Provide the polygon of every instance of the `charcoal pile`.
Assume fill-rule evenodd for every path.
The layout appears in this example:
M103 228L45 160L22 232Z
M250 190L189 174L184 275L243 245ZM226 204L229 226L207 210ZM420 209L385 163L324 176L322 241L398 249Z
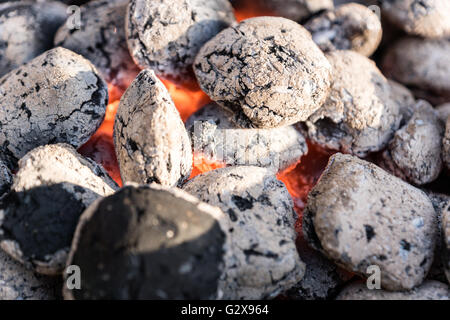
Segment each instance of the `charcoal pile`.
M450 300L450 2L446 0L412 1L252 0L91 0L0 1L0 300L114 299L241 300L278 299L301 300Z

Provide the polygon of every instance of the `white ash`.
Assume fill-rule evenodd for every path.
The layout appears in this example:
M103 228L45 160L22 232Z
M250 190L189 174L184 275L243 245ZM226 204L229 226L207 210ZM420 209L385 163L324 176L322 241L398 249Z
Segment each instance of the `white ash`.
M273 169L276 172L287 168L298 162L302 155L306 154L308 149L305 139L301 133L293 126L289 126L270 129L249 129L241 128L232 121L233 115L216 104L213 103L206 106L195 113L187 120L186 125L188 132L190 133L194 154L200 154L210 160L218 161L227 165L251 165Z
M450 171L450 115L447 119L446 123L446 127L444 136L443 141L442 158L447 170Z
M93 65L81 56L62 48L55 48L40 55L21 67L10 72L0 79L0 124L2 128L0 135L0 148L3 159L9 167L14 167L17 161L29 151L39 146L61 142L69 144L77 148L86 142L102 123L106 110L106 106L108 98L107 85L99 76Z
M181 82L192 77L192 65L197 54L202 46L209 40L222 30L235 23L235 19L232 8L228 0L162 0L158 1L136 0L131 0L126 18L126 31L128 44L132 56L140 67L153 69L158 75Z
M402 126L411 118L413 114L415 109L416 103L414 96L410 90L401 84L391 79L387 79L390 86L391 92L391 98L396 102L399 107L399 110L402 117Z
M350 3L338 7L334 10L327 11L311 19L304 25L307 30L311 32L312 38L322 51L326 52L338 50L352 50L368 57L374 53L381 41L382 35L382 28L380 20L374 12L365 6L354 3Z
M409 87L417 97L425 99L435 105L450 101L450 81L448 81L448 75L450 72L450 40L446 39L421 39L410 37L406 37L401 39L389 48L382 62L382 69L385 75Z
M224 276L225 261L230 259L230 240L227 234L227 226L224 214L217 208L211 207L179 189L169 189L156 184L148 186L128 185L113 195L96 201L83 213L77 228L67 264L79 265L82 271L82 289L72 291L65 287L63 292L66 299L190 299L221 299L224 295L226 280Z
M168 186L174 186L184 181L190 176L193 158L190 141L188 134L177 110L166 88L153 71L146 69L141 72L123 95L120 102L114 125L114 142L121 175L124 182L134 182L146 184L153 182Z
M290 20L277 17L259 17L245 20L235 27L224 30L202 47L194 63L194 71L201 87L213 101L252 123L255 128L273 128L292 124L306 119L323 104L329 91L330 85L331 67L324 55L312 40L309 32L300 25Z
M37 274L32 271L27 269L22 265L14 260L0 249L0 300L55 300L60 295L56 292L60 291L60 283L56 279Z
M447 284L436 281L425 281L423 284L411 290L407 291L392 292L384 290L372 290L368 289L366 284L360 283L353 283L344 288L337 298L337 300L450 300L450 291Z
M309 194L303 218L303 226L304 234L309 243L349 271L366 276L367 268L372 265L379 266L381 273L381 286L388 290L403 290L410 289L422 283L432 264L438 231L437 216L432 204L424 192L391 175L375 165L352 156L338 153L332 156L321 178Z
M399 105L392 98L390 85L386 78L380 72L373 61L353 51L335 51L329 53L327 57L333 67L333 81L330 94L324 105L305 122L304 127L310 139L320 145L329 149L341 151L363 157L369 153L381 150L386 146L401 123L401 115Z
M445 208L444 207L442 220L443 240L443 254L442 259L444 266L445 272L447 279L448 283L450 283L450 200Z
M59 26L64 23L66 16L66 6L56 2L37 3L23 2L9 2L4 4L0 4L0 77L53 47L53 38Z
M31 151L19 161L19 169L14 178L14 182L10 192L1 200L0 221L0 247L17 260L40 273L52 275L62 272L74 231L80 215L96 199L113 193L118 187L101 166L88 159L82 157L70 146L66 144L57 144L40 147Z
M0 197L9 190L12 183L12 175L8 167L1 161L0 162Z
M227 261L225 281L228 287L224 290L224 299L253 299L272 298L290 288L301 280L305 271L305 265L300 259L295 244L296 234L294 226L296 218L291 197L283 183L277 179L271 172L263 168L248 166L239 166L219 169L202 174L190 180L183 186L184 190L211 205L219 207L229 218L230 225L228 233L231 238L232 259Z
M412 116L405 125L396 132L387 149L382 154L383 161L380 165L395 175L409 182L417 185L421 185L429 183L435 180L439 175L442 169L442 161L441 157L442 141L444 130L443 125L436 112L428 102L421 100L416 105L416 110Z
M55 45L64 47L82 55L93 63L101 74L105 81L123 90L127 88L139 71L129 53L126 41L125 30L125 20L126 12L129 0L103 0L91 2L81 7L81 25L80 29L74 29L67 25L60 27L55 37Z
M427 38L442 38L450 36L450 2L447 0L391 0L387 1L382 1L382 5L383 15L407 33Z

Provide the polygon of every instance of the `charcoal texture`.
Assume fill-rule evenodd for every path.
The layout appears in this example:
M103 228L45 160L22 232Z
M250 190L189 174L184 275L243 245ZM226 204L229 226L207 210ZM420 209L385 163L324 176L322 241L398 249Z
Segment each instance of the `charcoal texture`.
M347 50L355 51L365 56L370 56L374 53L381 41L382 35L382 27L378 16L365 6L353 3L340 6L334 10L327 11L311 19L305 24L305 28L311 32L313 41L320 47L322 51Z
M213 101L236 114L242 119L247 119L255 128L273 128L292 124L306 119L323 104L329 91L330 85L331 66L320 50L313 42L309 33L300 25L287 19L276 17L259 17L245 20L235 27L224 30L202 47L195 61L194 70L201 87Z
M401 123L401 115L399 105L392 98L390 85L386 79L371 60L353 51L336 51L328 54L328 59L333 67L333 81L331 92L322 108L315 112L305 123L305 128L310 139L322 146L334 150L339 150L362 157L366 156L370 152L379 151L386 146Z
M190 141L187 132L178 112L166 88L153 71L146 69L141 72L121 98L114 126L114 142L122 180L126 182L134 182L146 184L153 182L168 186L174 186L184 181L189 177L192 166L192 153Z
M441 105L440 105L436 107L436 110L438 113L439 118L445 123L446 123L447 119L450 115L450 103L446 103Z
M388 82L390 86L391 92L391 98L396 102L399 107L399 111L402 119L401 123L402 127L412 116L414 112L416 106L416 102L414 96L410 90L401 84L393 80L389 79L388 78Z
M12 183L12 175L9 169L4 163L0 161L0 196L9 191L10 187Z
M182 82L193 77L191 67L198 52L204 44L222 30L235 22L233 11L228 0L163 0L157 1L131 0L126 19L126 28L128 45L131 53L137 64L142 68L152 68L158 75Z
M370 163L352 156L338 153L332 156L322 176L308 196L307 205L303 219L303 231L309 243L347 270L365 276L369 266L375 265L380 268L382 288L389 290L408 290L422 283L432 264L438 232L437 214L426 194Z
M21 67L0 78L0 124L2 129L0 133L0 143L1 157L10 168L15 166L18 159L34 148L43 145L57 143L67 143L77 148L87 141L100 125L104 118L108 98L107 85L100 77L91 63L82 57L66 49L56 48L42 54Z
M0 77L34 58L47 50L53 48L53 38L59 26L64 23L66 16L66 7L59 3L51 1L43 3L15 2L0 4Z
M442 259L448 283L450 283L450 203L449 201L447 205L443 210L442 214L443 246L443 252Z
M74 231L80 215L90 204L98 198L113 193L118 187L100 165L79 155L70 145L58 144L36 148L19 161L19 169L14 178L12 189L2 200L0 206L0 247L17 260L43 274L58 274L63 270Z
M68 263L78 265L82 271L82 290L64 290L64 297L68 299L212 299L221 298L221 287L224 264L229 249L227 237L219 220L223 214L219 209L208 206L197 199L179 190L170 190L154 184L150 186L127 186L113 195L96 202L84 212L77 228Z
M443 142L442 157L447 170L450 171L450 115L447 119L446 124L445 134L444 135Z
M190 180L183 186L184 190L211 205L219 207L224 213L228 215L229 227L228 233L231 237L232 259L227 260L224 299L253 299L272 298L288 289L302 279L305 269L305 265L300 259L295 246L296 233L294 227L296 216L290 196L284 184L280 181L267 169L249 166L240 166L219 169L202 174Z
M216 104L209 104L198 111L191 116L185 124L190 135L194 154L201 154L209 160L218 161L227 165L250 165L269 168L278 171L285 169L293 165L299 161L302 155L306 154L308 149L305 139L301 133L292 126L269 129L250 129L240 128L237 124L233 122L233 114L225 110Z

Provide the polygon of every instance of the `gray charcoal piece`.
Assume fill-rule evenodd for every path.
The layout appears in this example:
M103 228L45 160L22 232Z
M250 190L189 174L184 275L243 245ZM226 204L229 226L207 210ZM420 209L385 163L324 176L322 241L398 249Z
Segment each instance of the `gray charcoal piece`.
M82 157L70 146L66 144L58 144L45 146L34 149L19 161L19 169L14 178L14 182L10 192L1 200L0 209L0 247L18 261L41 274L53 275L61 273L64 267L74 231L80 216L87 207L96 199L113 193L118 187L102 167L91 160Z
M382 35L382 29L381 22L377 15L371 10L365 6L354 3L350 3L338 7L334 10L327 11L311 19L304 25L307 30L311 32L313 41L325 52L340 50L352 50L368 57L374 53L381 41Z
M96 201L83 213L76 231L69 257L68 265L78 265L82 271L81 276L82 289L70 291L66 286L63 291L65 299L135 299L139 300L156 299L222 299L224 292L224 270L226 261L230 259L230 245L224 214L217 208L211 207L179 189L171 189L155 184L144 186L130 185L123 188L113 195Z
M446 123L447 119L450 115L450 103L446 103L441 105L440 105L436 107L436 109L438 113L439 118L445 123Z
M312 40L308 31L294 21L278 17L258 17L242 21L239 25L224 30L202 47L194 63L194 71L201 87L213 101L236 114L238 118L248 120L255 128L271 128L289 125L306 119L323 104L329 92L331 76L331 66L321 51Z
M333 9L333 0L252 0L257 3L259 7L264 8L274 14L274 15L284 17L298 22L302 21L323 10Z
M424 192L408 184L373 164L352 156L338 153L332 156L321 178L309 194L303 218L303 230L306 238L310 244L348 271L367 276L367 267L374 265L380 267L381 287L387 290L408 290L422 283L432 264L438 232L437 215L431 202Z
M233 259L228 262L226 270L226 283L227 287L224 291L224 299L253 299L272 298L292 287L302 279L305 271L305 265L300 259L295 244L296 234L294 226L296 218L291 197L283 183L276 179L275 175L268 170L263 168L248 166L238 166L219 169L202 174L190 180L183 186L184 190L211 205L219 207L224 213L228 215L230 227L228 232L231 238L231 243Z
M142 69L147 68L153 69L160 76L181 82L192 79L192 65L197 54L202 46L209 40L222 30L235 23L235 19L232 8L228 0L161 0L157 1L137 0L131 0L126 18L126 28L127 40L130 52L135 61Z
M86 142L102 123L106 110L106 106L108 99L107 85L100 77L92 64L81 56L63 48L56 48L46 52L19 68L10 72L0 79L0 124L2 128L0 135L0 143L1 157L10 168L15 167L17 160L24 156L27 152L39 146L56 143L67 143L77 148Z
M427 38L442 38L450 36L450 2L446 0L390 0L388 1L382 1L382 9L383 15L396 25L409 34Z
M337 298L337 300L450 300L450 291L447 284L436 281L426 281L422 284L412 290L395 292L391 292L384 290L376 290L378 289L371 290L367 288L366 284L360 283L353 283L344 288Z
M287 168L298 162L303 155L307 153L308 148L304 136L293 126L289 126L270 129L250 129L242 128L233 122L233 115L216 104L212 103L204 107L192 115L186 122L186 126L191 138L194 154L201 154L209 160L216 161L229 165L250 165L270 168L276 172Z
M59 26L67 19L66 6L60 3L54 1L42 3L20 2L11 2L0 4L0 77L12 70L20 66L53 47L53 38Z
M413 114L415 109L416 103L413 93L407 88L401 84L391 79L387 79L390 86L391 92L391 98L396 102L399 107L399 110L402 117L402 126L411 118Z
M441 155L444 129L443 125L437 113L429 103L423 100L419 100L415 108L416 110L413 115L405 125L396 132L387 149L382 154L383 159L381 166L400 178L416 185L421 185L429 183L435 180L439 175L443 166Z
M78 30L66 24L60 27L55 37L55 45L64 47L82 55L93 63L101 74L105 81L123 90L127 88L139 71L130 55L126 41L125 28L125 17L129 0L102 0L91 2L81 7L81 26Z
M450 202L448 202L446 207L443 210L442 214L443 246L443 251L442 260L444 267L444 268L448 283L450 284Z
M435 105L444 103L450 101L450 81L448 81L448 75L450 72L450 40L446 39L422 39L410 37L404 37L388 48L382 62L382 68L383 72L386 76L395 80L410 88L416 97L425 99Z
M363 157L369 153L381 150L386 146L400 125L401 119L400 107L392 97L389 83L373 62L366 57L352 51L335 51L329 53L327 57L334 69L333 83L331 88L331 92L324 105L305 122L304 127L310 139L316 143L329 149L341 151Z
M11 172L7 166L1 161L0 162L0 197L9 190L12 183L12 176Z
M190 176L193 158L189 136L177 110L167 90L152 70L146 69L139 74L121 98L114 126L114 144L122 178L124 182L133 182L147 184L153 182L168 186L174 186L183 182Z
M37 274L32 271L27 269L0 249L0 300L53 300L58 299L59 295L58 293L61 289L61 284L58 279Z
M447 170L450 171L450 115L447 119L446 123L446 127L444 136L443 141L442 158Z

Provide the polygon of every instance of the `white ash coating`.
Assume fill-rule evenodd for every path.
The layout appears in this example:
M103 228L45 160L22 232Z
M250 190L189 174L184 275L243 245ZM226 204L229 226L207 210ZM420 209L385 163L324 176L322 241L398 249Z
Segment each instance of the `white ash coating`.
M37 274L32 271L27 269L22 265L14 260L0 249L0 300L53 300L57 299L56 291L61 289L57 287L55 279Z
M232 121L233 115L216 104L212 103L204 107L195 113L187 120L186 125L188 131L190 135L194 154L200 154L210 160L217 161L231 166L240 165L250 165L269 168L276 172L287 168L298 162L303 155L307 153L308 148L304 136L293 126L287 126L278 128L266 129L251 129L241 128Z
M229 216L229 229L228 234L231 238L232 259L226 261L226 280L227 287L224 291L224 299L253 299L272 298L290 288L303 278L305 270L305 265L300 259L295 245L296 233L294 227L296 216L291 198L284 184L280 181L267 169L249 166L239 166L219 169L202 174L190 180L183 186L184 190L211 205L219 207L223 212Z
M321 178L309 194L303 218L303 232L309 243L349 271L366 276L367 268L372 265L379 266L381 273L381 286L388 290L403 290L410 289L422 283L432 264L438 229L436 213L431 202L424 192L391 175L375 165L352 156L338 153L332 156Z
M382 1L382 5L383 15L396 25L409 34L420 36L426 38L441 38L450 36L450 2L447 0L391 0L387 1Z
M406 124L396 132L387 149L382 154L384 162L380 165L398 177L417 185L421 185L429 183L435 180L439 175L443 166L441 157L442 145L442 141L444 130L442 123L433 107L427 101L419 100L416 106L416 110Z
M447 119L445 132L443 140L442 157L444 163L446 167L446 169L450 171L450 115Z
M181 82L192 77L192 65L197 54L202 46L209 40L222 30L235 23L235 19L232 8L228 0L161 0L157 1L137 0L131 0L126 18L126 29L127 41L130 52L136 63L142 68L152 68L158 75Z
M58 28L65 20L67 16L66 11L66 6L57 2L34 3L26 2L10 2L0 5L0 77L53 47L53 38Z
M98 198L111 194L119 188L102 167L91 160L83 157L72 147L66 144L56 144L39 147L26 154L19 162L19 168L11 188L11 192L6 198L0 214L0 247L17 260L40 273L53 275L62 272L78 218L87 207ZM59 204L59 197L66 199L67 204ZM50 192L54 192L52 201L48 197Z
M325 104L306 121L305 125L309 138L321 146L334 150L341 150L347 153L351 153L360 157L365 157L368 153L381 150L386 146L400 125L401 117L399 106L392 98L390 84L378 69L373 61L353 51L335 51L329 53L327 57L333 67L333 81L330 94Z
M436 281L425 281L423 284L408 291L391 292L384 290L378 290L376 289L372 290L368 289L365 283L353 283L344 288L337 297L337 300L450 300L450 291L447 284Z
M390 86L391 92L391 97L397 104L399 106L399 110L402 117L402 124L404 124L412 117L416 103L414 96L410 90L401 84L391 79L387 79Z
M436 110L438 113L439 118L445 123L446 123L447 119L450 115L450 103L446 103L441 105L440 105L436 107Z
M385 75L411 88L416 97L420 97L435 104L437 104L450 101L450 81L447 79L450 72L450 40L442 39L421 39L410 37L405 37L389 48L382 62L382 70Z
M259 17L245 20L236 26L224 30L202 47L194 63L194 71L201 87L213 101L243 118L249 120L254 127L271 128L293 124L306 119L323 104L330 89L331 66L321 51L312 40L309 32L296 22L281 17Z
M274 14L274 15L284 17L296 21L300 21L308 18L312 15L320 11L328 9L333 9L333 0L258 0L254 1L258 3L258 6L262 7L268 10Z
M443 246L443 255L442 259L444 266L445 273L449 284L450 282L450 200L447 205L443 210L442 214Z
M374 12L365 6L354 3L350 3L338 7L334 10L326 11L308 21L304 26L312 34L312 38L322 51L326 52L338 50L351 50L368 57L374 53L381 41L382 35L382 28L380 20Z
M11 185L12 185L12 175L8 167L1 161L0 162L0 196L1 196L9 190Z
M0 135L0 149L6 164L13 168L17 160L36 147L43 145L57 143L67 143L77 148L86 142L102 123L106 110L106 106L108 98L107 85L99 76L95 68L89 61L67 49L59 47L46 52L19 68L10 72L0 79L0 124L2 128Z
M174 186L184 181L190 176L193 158L190 141L187 132L178 112L167 90L152 70L146 69L139 74L121 98L114 125L114 143L122 180L126 182L135 182L145 184L153 182L168 186Z

